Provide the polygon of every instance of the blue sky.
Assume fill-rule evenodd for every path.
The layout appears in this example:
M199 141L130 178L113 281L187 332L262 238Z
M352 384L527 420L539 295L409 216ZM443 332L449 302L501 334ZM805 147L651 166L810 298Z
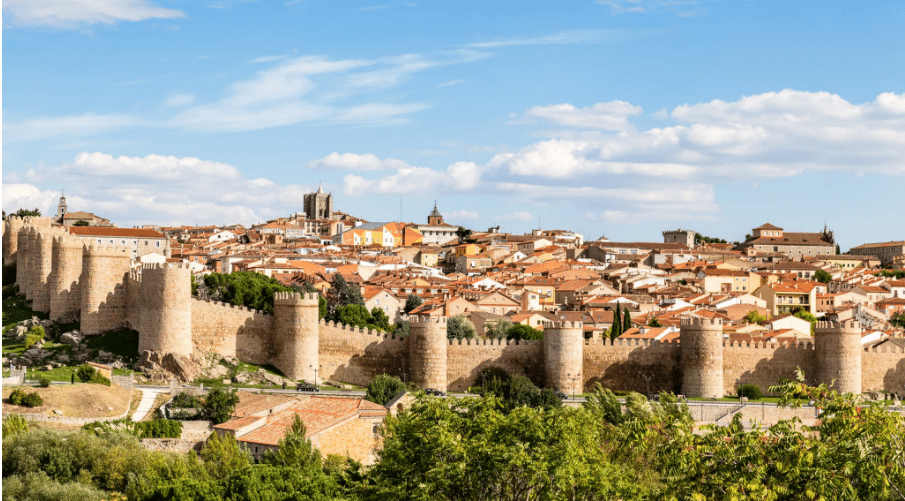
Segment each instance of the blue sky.
M175 1L107 0L11 0L3 3L3 208L36 207L52 213L62 188L72 209L105 214L119 225L252 223L302 210L302 195L322 183L340 210L372 220L425 221L435 199L448 221L481 230L498 225L505 231L523 232L535 227L581 230L589 238L635 241L661 240L661 230L685 228L734 241L767 220L790 231L820 231L826 222L844 249L865 242L901 239L905 156L905 10L898 2L791 2L666 0L535 2Z

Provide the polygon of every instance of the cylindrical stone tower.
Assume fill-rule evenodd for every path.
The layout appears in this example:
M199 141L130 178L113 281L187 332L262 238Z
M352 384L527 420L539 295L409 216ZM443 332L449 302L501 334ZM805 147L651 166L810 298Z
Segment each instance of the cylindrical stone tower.
M68 322L75 321L79 314L81 305L79 283L82 267L84 242L80 238L64 235L54 237L52 244L52 269L48 282L50 298L50 319L56 322Z
M583 393L584 380L582 371L583 367L583 350L585 343L583 332L583 324L579 322L545 322L543 334L546 387L571 395Z
M281 370L288 379L302 380L319 384L322 377L320 373L314 371L319 370L319 336L318 313L318 293L308 293L300 295L296 293L280 292L274 295L274 365Z
M411 379L418 386L422 388L431 388L445 392L447 388L447 349L449 341L447 337L447 317L411 316L410 321L409 352L412 375Z
M49 228L38 229L35 242L32 249L33 259L31 269L34 277L32 294L33 298L32 310L43 312L49 312L50 308L50 299L49 278L52 271L53 259L53 254L52 249L54 236L61 235L59 229Z
M861 377L862 329L859 321L851 320L844 322L818 322L815 328L815 342L817 362L817 384L825 383L829 384L835 379L834 389L841 393L848 393L861 394Z
M712 398L722 398L724 394L723 365L723 328L721 319L682 318L680 332L680 342L683 379L683 392L686 396Z
M92 245L83 249L82 272L79 279L81 305L80 312L82 333L89 335L98 334L125 326L127 322L126 305L123 283L131 265L131 249L124 247L99 247Z
M28 253L26 260L25 293L27 299L34 301L37 290L37 278L39 263L41 258L40 253L40 246L38 228L33 226L28 226L28 233L27 242Z
M18 217L10 216L4 224L3 243L3 262L8 265L17 262L18 238L18 234L24 223L22 218Z
M142 292L144 300L139 331L139 353L146 350L164 353L172 353L188 357L192 354L193 348L191 332L191 270L187 265L177 264L145 264L142 268Z
M23 225L18 231L17 242L17 259L16 282L19 286L20 294L26 294L29 258L31 254L29 246L29 228Z

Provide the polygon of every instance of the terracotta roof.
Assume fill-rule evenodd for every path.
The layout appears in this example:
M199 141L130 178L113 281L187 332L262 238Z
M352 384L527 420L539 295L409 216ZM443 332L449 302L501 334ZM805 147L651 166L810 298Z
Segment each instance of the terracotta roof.
M784 230L781 228L776 226L769 223L766 223L756 228L753 229L755 230Z
M309 396L276 413L267 416L267 424L247 434L237 438L244 442L268 445L278 445L279 440L283 437L297 414L306 426L306 439L322 432L334 425L354 417L378 417L386 415L388 410L384 407L360 398L351 398L316 396Z
M165 235L157 231L148 229L136 229L105 227L79 226L68 227L70 234L81 236L127 237L138 238L157 238L166 239Z

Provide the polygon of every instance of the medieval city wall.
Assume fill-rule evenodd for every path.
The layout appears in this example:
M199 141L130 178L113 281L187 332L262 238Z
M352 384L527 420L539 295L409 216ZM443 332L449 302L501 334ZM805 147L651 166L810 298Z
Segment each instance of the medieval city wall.
M475 384L480 370L491 366L500 367L511 375L528 377L537 384L542 385L544 380L544 357L543 340L488 340L466 339L464 340L450 340L447 349L447 372L448 390L453 391L464 391Z
M905 349L887 344L886 346L867 348L861 355L862 366L861 370L862 384L862 391L876 391L895 392L901 395L905 392Z
M738 387L743 384L755 384L766 394L768 386L776 385L782 378L796 380L796 368L802 369L809 383L816 383L816 352L813 343L780 343L723 343L723 384L726 395L735 395Z
M260 311L221 302L191 298L191 332L194 348L199 351L217 353L222 357L231 356L243 361L256 364L270 364L272 359L272 347L271 338L273 330L273 316Z
M586 392L592 390L597 383L606 388L625 391L652 392L666 391L680 393L682 385L682 375L680 369L680 360L681 348L679 343L662 343L654 340L602 339L590 339L585 342L583 361L583 385Z
M398 337L376 331L320 320L318 324L319 334L319 360L318 379L340 381L366 386L376 375L387 374L403 378L403 371L408 371L408 345L407 338Z

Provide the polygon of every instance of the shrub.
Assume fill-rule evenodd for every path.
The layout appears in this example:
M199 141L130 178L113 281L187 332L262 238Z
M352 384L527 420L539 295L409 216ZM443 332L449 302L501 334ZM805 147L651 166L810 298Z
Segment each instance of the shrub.
M10 403L14 405L22 405L23 400L26 396L26 393L22 390L17 388L12 391L9 397Z
M27 407L37 407L43 405L43 400L41 396L36 392L32 392L26 396L23 400L23 405Z
M379 405L385 405L398 393L406 389L405 385L399 378L385 374L380 374L373 379L367 386L367 394L366 399Z
M174 408L191 408L200 409L202 405L202 401L197 397L188 394L184 392L181 392L174 397L169 405Z
M21 415L12 413L3 418L2 431L3 437L9 437L28 431L29 425L27 421Z
M111 386L111 381L107 378L98 372L92 367L86 364L87 365L80 366L76 373L76 377L82 382L88 383L99 384L107 386Z
M50 386L51 382L50 378L45 375L41 375L38 380L38 383L40 387L46 388Z
M212 388L208 393L204 400L203 409L203 413L206 418L212 420L216 425L227 421L235 409L235 407L239 400L235 390L231 391L225 391L219 388Z
M737 395L740 397L745 397L751 400L757 400L761 399L763 395L761 389L757 385L748 383L740 386L737 390Z
M45 337L46 333L44 328L41 326L35 326L27 332L24 342L25 347L30 347Z

